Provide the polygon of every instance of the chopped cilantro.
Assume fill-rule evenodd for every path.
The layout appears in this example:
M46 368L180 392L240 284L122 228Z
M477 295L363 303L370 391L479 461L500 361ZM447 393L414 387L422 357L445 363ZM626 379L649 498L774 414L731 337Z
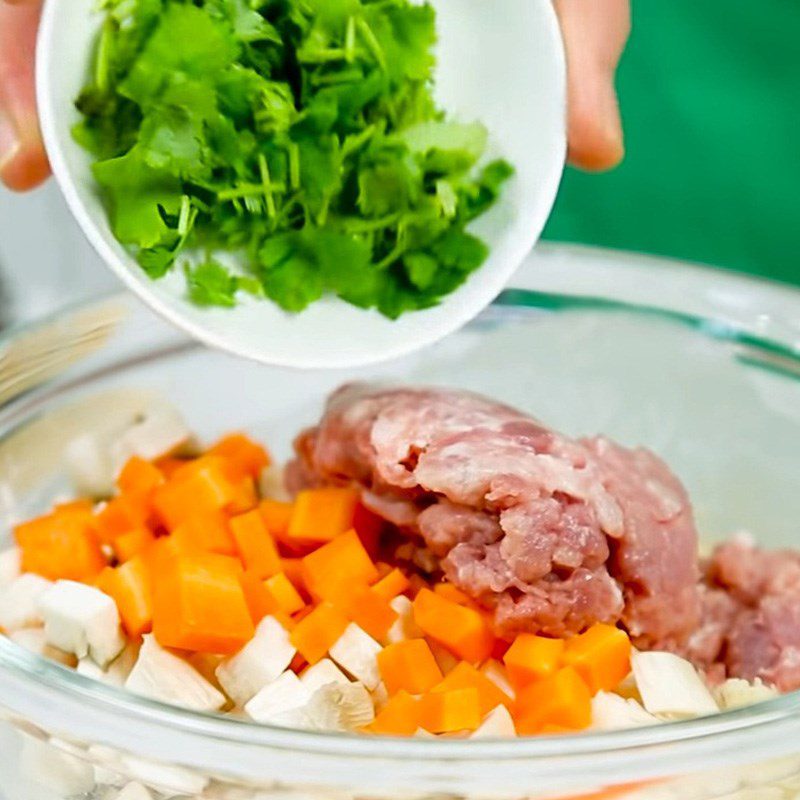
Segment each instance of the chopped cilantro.
M478 168L488 137L482 124L450 121L432 99L436 15L430 5L398 0L105 0L106 17L95 53L92 78L75 103L82 116L73 135L95 158L93 173L102 190L115 236L133 249L144 271L155 280L174 269L179 257L192 251L241 253L241 274L234 274L212 258L185 268L188 297L197 305L234 306L241 291L296 313L328 292L394 319L406 311L431 307L460 285L486 259L487 247L464 228L492 205L513 169L503 160Z

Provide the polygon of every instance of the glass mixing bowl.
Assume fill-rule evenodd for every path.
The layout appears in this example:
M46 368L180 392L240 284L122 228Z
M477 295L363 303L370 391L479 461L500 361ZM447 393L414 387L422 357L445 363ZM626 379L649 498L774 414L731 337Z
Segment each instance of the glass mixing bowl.
M694 499L699 527L709 541L746 528L767 545L787 545L797 540L800 498L800 292L696 268L607 253L577 252L559 248L541 252L516 276L515 285L474 323L431 349L366 371L297 372L260 367L210 351L188 340L125 296L109 297L6 334L0 349L0 504L6 539L13 521L42 510L67 488L62 458L65 444L83 431L112 426L165 397L178 407L203 440L240 427L263 439L279 457L288 455L292 434L317 416L327 392L343 381L358 378L445 384L478 390L517 405L570 434L604 432L628 444L644 443L662 455L685 481ZM177 709L122 692L33 655L0 636L0 793L8 800L116 797L117 787L136 779L157 797L250 798L521 798L800 798L800 693L714 717L631 731L496 741L393 739L291 731Z

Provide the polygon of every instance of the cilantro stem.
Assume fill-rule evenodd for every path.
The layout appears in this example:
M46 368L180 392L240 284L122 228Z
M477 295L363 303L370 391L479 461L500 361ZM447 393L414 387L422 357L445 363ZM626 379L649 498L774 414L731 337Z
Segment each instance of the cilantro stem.
M335 221L336 226L346 232L352 234L362 234L387 228L396 224L402 215L398 212L396 212L376 219L366 219L355 217L345 217Z
M230 189L221 190L217 192L217 198L221 201L232 201L249 197L264 195L264 188L263 184L241 184ZM271 191L278 193L285 191L285 185L280 182L275 182L271 183Z
M356 22L354 17L350 16L347 21L345 36L344 50L345 52L345 59L348 63L352 63L354 61L356 53Z
M299 147L296 142L290 141L288 145L289 177L289 185L294 190L298 190L301 185L300 158Z
M364 41L368 49L377 63L380 69L385 72L387 66L384 52L377 38L367 22L363 17L358 17L356 20L357 29Z
M400 245L396 245L385 257L375 264L375 268L379 270L384 270L390 266L402 256L406 248Z
M259 154L258 159L259 170L264 190L266 204L267 214L270 219L274 219L276 214L276 210L274 198L272 192L272 188L267 160L263 154Z
M191 211L191 203L189 197L186 195L182 195L177 229L179 236L184 237L188 231Z
M98 89L104 94L109 88L110 83L109 79L112 44L112 37L114 33L114 24L111 17L107 17L104 21L101 31L96 59L95 70L95 83Z

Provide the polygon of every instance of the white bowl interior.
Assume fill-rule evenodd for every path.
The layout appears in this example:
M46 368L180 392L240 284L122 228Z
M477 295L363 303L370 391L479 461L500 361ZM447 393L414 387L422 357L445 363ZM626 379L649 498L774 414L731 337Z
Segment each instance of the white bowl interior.
M456 119L484 121L490 131L490 156L503 155L517 170L495 208L475 222L473 230L492 248L486 263L458 290L433 309L407 314L393 323L374 311L363 311L334 298L326 298L297 315L287 314L271 303L243 297L236 309L200 308L187 302L183 275L178 271L157 282L148 278L127 251L115 240L90 171L91 157L72 140L70 130L79 117L73 103L86 79L92 46L102 18L95 0L46 0L40 31L37 60L38 103L44 137L54 174L74 216L103 260L127 285L165 317L208 344L266 363L302 367L354 366L400 355L443 337L471 318L499 292L539 236L555 197L565 154L565 71L558 27L550 0L434 0L439 35L437 82L438 100Z

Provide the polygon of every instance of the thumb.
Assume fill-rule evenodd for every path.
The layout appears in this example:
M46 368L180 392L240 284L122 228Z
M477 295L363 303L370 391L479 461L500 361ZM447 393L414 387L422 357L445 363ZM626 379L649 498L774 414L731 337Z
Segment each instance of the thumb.
M38 126L34 86L34 65L36 33L41 11L41 0L28 0L18 5L7 5L0 0L0 178L10 189L23 190L36 186L46 178L49 168Z
M620 162L624 154L623 134L614 82L615 72L630 30L630 9L628 0L553 0L560 20L566 49L568 80L568 133L570 162L579 167L590 170L602 170L611 168Z

